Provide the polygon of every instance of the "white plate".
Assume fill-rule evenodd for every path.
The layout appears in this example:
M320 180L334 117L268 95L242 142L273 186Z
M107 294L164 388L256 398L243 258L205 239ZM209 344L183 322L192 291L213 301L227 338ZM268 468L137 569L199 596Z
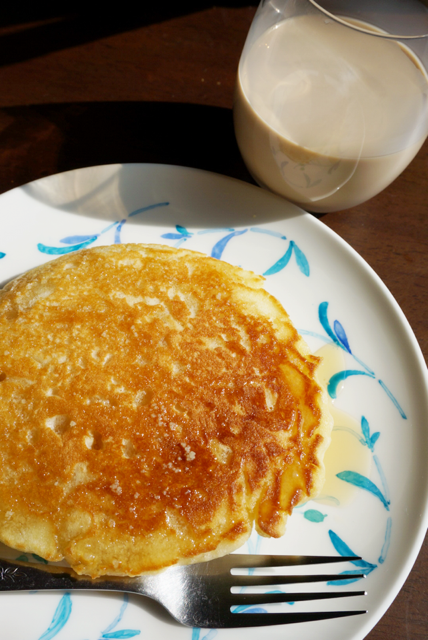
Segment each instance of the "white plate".
M266 638L288 640L343 640L361 640L374 626L394 599L411 569L424 538L427 524L428 452L428 411L426 367L414 336L398 305L368 265L343 241L312 216L261 189L225 177L181 167L136 164L87 168L49 177L9 192L1 196L0 283L34 266L77 248L119 242L163 243L202 251L266 276L266 288L279 298L314 351L326 344L343 358L330 382L331 393L337 392L336 404L355 420L352 433L341 431L356 456L363 452L368 469L359 475L345 462L338 485L355 491L347 505L322 504L314 501L294 511L283 539L272 541L253 536L244 552L344 554L348 549L364 558L360 567L347 563L342 570L364 569L369 575L361 586L369 592L362 606L369 611L364 616L282 627L269 627L262 631ZM169 637L197 640L259 639L261 630L192 630L175 624L147 600L118 595L34 594L1 594L0 601L1 636L10 640L98 640L102 638L130 638L140 636L154 640ZM313 604L306 608L361 608L361 604L346 598L338 604ZM14 558L20 555L2 548L1 552ZM298 605L282 605L287 610L295 610Z

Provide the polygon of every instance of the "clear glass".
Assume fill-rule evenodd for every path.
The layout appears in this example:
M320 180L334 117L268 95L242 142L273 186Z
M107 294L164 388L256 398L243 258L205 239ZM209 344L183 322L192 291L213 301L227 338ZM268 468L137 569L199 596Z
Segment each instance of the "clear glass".
M242 156L251 174L259 184L312 212L322 213L350 208L371 198L389 185L407 166L418 152L428 134L428 6L416 0L262 0L251 26L239 64L234 106L235 133Z

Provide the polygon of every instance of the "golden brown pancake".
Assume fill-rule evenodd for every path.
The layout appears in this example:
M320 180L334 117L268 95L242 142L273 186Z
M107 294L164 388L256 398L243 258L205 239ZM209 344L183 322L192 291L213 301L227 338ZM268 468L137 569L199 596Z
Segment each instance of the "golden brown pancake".
M132 575L159 570L176 563L191 563L224 555L244 544L254 524L261 535L280 537L292 508L318 491L324 476L322 461L331 427L322 391L314 378L318 359L310 354L280 304L262 288L263 278L195 252L155 245L115 245L85 250L53 260L10 282L0 293L0 540L16 549L35 553L53 562L65 558L78 573L96 576L105 574Z

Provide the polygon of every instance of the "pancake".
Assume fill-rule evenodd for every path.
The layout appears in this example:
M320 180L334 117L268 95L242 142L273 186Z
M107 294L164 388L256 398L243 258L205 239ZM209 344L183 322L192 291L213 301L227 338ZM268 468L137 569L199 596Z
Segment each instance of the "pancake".
M137 575L160 570L177 563L194 563L224 555L243 545L255 526L260 535L280 537L291 509L318 492L324 480L323 456L330 439L331 422L322 390L315 379L319 359L311 354L279 302L263 289L264 278L196 252L162 246L129 244L87 249L55 259L13 280L0 293L0 540L15 549L35 553L52 562L64 559L81 575Z

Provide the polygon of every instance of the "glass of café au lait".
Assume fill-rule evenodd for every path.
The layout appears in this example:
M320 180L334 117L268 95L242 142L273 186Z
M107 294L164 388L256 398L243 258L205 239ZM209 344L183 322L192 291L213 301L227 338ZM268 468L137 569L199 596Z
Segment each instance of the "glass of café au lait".
M263 0L256 13L240 59L234 102L234 124L237 141L246 166L259 185L286 198L311 212L322 213L350 208L371 198L389 185L410 163L428 136L428 6L418 0L296 0Z

